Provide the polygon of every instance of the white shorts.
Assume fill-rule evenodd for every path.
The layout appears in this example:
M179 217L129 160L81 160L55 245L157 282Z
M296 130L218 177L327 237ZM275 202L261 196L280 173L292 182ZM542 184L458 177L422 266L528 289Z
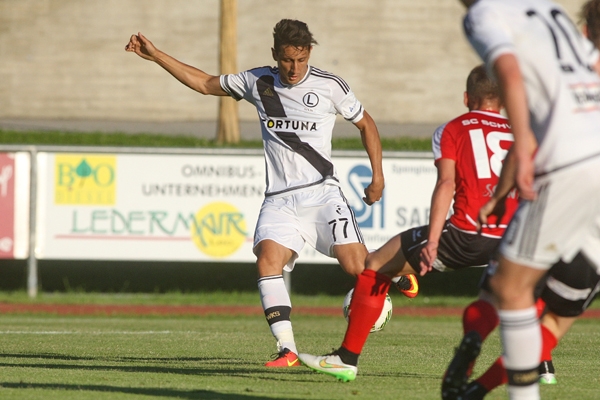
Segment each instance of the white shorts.
M582 252L587 258L591 265L595 267L598 274L600 275L600 215L595 220L594 226L589 234L586 238L582 247Z
M272 240L288 248L294 252L294 256L285 267L286 271L291 271L300 252L306 242L322 254L334 258L333 246L342 244L357 243L365 243L352 210L339 187L332 185L323 185L313 189L292 194L283 197L265 198L260 211L254 235L254 248L262 241L267 239Z
M534 184L539 195L535 201L522 201L503 237L500 248L501 255L514 262L536 269L548 269L559 260L569 263L581 249L598 240L600 233L598 222L600 213L600 156L590 160L573 165L537 178Z

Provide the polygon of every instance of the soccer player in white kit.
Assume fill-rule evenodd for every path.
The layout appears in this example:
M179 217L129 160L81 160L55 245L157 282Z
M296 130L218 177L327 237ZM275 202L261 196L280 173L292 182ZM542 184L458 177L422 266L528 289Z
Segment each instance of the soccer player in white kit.
M261 67L235 74L214 76L180 62L157 49L140 33L131 37L126 49L160 65L182 83L203 94L222 96L228 95L238 100L244 99L256 107L261 124L266 166L266 190L254 236L254 252L257 256L258 286L264 311L272 333L277 340L278 352L274 360L266 363L266 367L300 367L290 319L291 303L283 278L283 269L291 271L297 257L306 242L323 254L337 259L344 271L356 277L364 268L364 261L368 253L353 212L342 193L336 171L331 159L331 140L336 114L340 114L358 128L372 168L372 181L365 189L364 203L371 205L380 199L384 188L381 145L376 125L344 80L337 76L309 65L312 46L317 43L305 23L295 20L283 19L274 27L272 55L278 67Z
M560 6L548 0L461 0L469 9L464 21L465 33L473 47L497 78L514 135L515 172L512 178L519 190L522 201L502 241L498 269L489 282L498 302L501 337L504 350L504 361L509 381L508 391L510 399L539 399L538 374L541 346L541 334L533 297L534 286L550 267L559 261L570 263L583 247L587 237L597 238L600 233L595 221L600 215L600 121L600 64L597 51L580 33Z

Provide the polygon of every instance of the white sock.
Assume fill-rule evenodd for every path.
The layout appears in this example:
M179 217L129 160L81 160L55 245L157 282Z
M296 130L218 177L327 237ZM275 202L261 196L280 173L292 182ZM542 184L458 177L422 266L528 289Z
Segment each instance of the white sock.
M291 351L297 354L298 352L295 344L290 316L291 310L291 301L284 282L282 275L259 278L258 283L258 287L261 298L262 306L273 336L277 339L278 351L284 348L288 348Z
M536 383L535 385L521 386L508 386L508 394L510 400L540 400L539 385Z
M509 377L508 395L511 400L539 400L538 373L538 367L540 362L542 341L536 307L531 307L526 309L516 310L498 310L500 322L500 333L504 350L503 361ZM516 380L525 379L532 383L525 386L518 386L510 383L513 375ZM524 371L524 374L519 374L519 371ZM510 373L517 370L517 374Z

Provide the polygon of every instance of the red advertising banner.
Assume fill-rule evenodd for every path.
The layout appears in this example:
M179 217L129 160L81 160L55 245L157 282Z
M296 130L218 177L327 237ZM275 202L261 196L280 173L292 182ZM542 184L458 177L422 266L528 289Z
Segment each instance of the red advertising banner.
M0 153L0 259L14 258L14 254L15 232L14 228L15 220L15 164L14 153Z

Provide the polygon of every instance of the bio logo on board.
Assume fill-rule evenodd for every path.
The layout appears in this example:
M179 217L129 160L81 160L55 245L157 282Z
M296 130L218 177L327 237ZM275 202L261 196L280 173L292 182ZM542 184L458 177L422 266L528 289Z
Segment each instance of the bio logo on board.
M116 157L107 155L65 154L56 154L55 159L55 204L102 205L114 205L116 196Z
M243 213L239 211L236 207L228 203L220 202L215 202L207 205L198 211L195 217L195 226L191 228L192 235L192 239L197 247L204 253L210 256L220 258L228 256L237 251L246 240L247 232L245 219Z

